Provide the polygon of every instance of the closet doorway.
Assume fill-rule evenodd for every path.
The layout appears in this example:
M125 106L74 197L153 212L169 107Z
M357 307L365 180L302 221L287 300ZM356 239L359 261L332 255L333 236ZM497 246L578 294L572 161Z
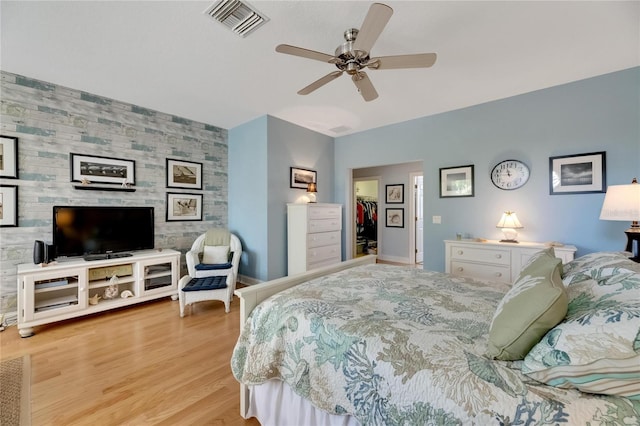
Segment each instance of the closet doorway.
M378 220L378 206L380 182L380 177L367 177L365 178L354 178L353 183L354 205L357 207L353 210L355 215L354 220L355 237L353 258L368 254L378 254L379 231Z
M410 223L411 232L410 245L410 253L414 253L413 263L418 264L423 264L423 234L424 230L423 197L423 173L411 173L410 178L412 193L410 209L413 213L413 219Z

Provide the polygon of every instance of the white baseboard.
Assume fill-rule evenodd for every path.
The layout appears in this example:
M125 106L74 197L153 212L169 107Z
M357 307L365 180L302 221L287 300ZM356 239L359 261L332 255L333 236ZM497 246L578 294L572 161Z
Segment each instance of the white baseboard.
M239 282L245 285L249 286L259 284L263 282L263 281L250 277L242 275L238 275L237 280Z

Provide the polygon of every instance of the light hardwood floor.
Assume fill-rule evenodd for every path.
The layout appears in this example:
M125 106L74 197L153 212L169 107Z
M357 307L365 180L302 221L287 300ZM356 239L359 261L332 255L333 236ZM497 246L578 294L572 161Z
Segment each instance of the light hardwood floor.
M231 374L230 357L239 332L239 301L235 297L229 314L225 314L223 304L218 301L197 303L184 318L180 318L178 302L167 298L156 301L82 318L36 327L34 337L20 338L14 325L0 333L0 357L4 360L27 354L31 355L32 375L31 402L33 425L260 425L255 419L245 420L239 415L239 385Z

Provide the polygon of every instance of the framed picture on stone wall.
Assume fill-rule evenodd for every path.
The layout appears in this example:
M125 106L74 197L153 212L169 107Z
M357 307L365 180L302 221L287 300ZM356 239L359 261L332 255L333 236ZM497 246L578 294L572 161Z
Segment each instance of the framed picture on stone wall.
M11 178L18 179L18 137L0 136L0 178Z
M84 182L114 184L121 184L135 185L135 161L119 159L97 156L93 156L71 153L71 178L72 182Z
M14 227L18 226L18 196L17 192L18 188L17 186L4 185L0 185L0 227Z
M166 158L167 188L184 188L202 190L202 163L185 161L181 160Z
M167 193L166 216L166 221L202 221L202 211L203 195L201 194L185 193Z

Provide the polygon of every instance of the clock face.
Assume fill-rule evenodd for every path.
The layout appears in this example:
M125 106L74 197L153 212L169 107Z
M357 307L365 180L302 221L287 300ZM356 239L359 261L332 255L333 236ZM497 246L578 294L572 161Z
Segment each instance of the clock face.
M505 190L513 190L521 187L528 181L530 172L528 166L520 161L516 160L506 160L497 164L493 169L491 173L491 179L494 185L499 188Z

